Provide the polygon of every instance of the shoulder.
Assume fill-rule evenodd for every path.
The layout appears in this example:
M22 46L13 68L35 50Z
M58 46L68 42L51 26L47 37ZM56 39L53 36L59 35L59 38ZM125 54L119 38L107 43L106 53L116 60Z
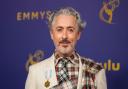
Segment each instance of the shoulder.
M42 61L32 65L29 67L29 70L39 70L48 66L50 62L51 63L53 59L54 58L50 57L48 58L47 58L43 60Z
M81 59L81 61L83 66L86 70L87 71L91 73L95 74L102 70L103 69L103 65L102 67L101 63L95 62L93 59L84 57L80 57Z

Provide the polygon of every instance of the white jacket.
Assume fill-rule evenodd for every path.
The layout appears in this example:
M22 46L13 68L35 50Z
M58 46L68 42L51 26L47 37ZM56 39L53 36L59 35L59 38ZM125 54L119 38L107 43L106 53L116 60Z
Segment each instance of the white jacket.
M53 86L57 85L57 81L55 68L54 59L54 55L51 56L51 57L40 62L31 66L30 65L29 72L26 82L25 89L48 89L53 87ZM96 75L96 79L97 89L107 89L106 79L105 70L103 69L99 71ZM81 89L82 71L83 67L80 58L79 60L79 73L78 82L77 89ZM49 87L46 87L45 84L47 80L51 83L50 84Z

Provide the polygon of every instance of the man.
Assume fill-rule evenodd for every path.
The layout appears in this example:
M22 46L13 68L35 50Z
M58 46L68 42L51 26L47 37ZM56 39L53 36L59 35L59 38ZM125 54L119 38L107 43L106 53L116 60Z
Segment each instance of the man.
M85 22L82 21L80 15L77 11L72 8L68 7L69 8L64 8L59 10L55 13L49 18L49 24L51 39L53 40L55 47L55 51L51 57L41 62L31 66L29 69L29 72L28 77L26 81L26 84L25 89L107 89L106 80L105 71L102 66L88 58L81 57L76 51L75 48L75 46L77 42L77 40L79 40L81 35L81 31L83 30L85 26Z

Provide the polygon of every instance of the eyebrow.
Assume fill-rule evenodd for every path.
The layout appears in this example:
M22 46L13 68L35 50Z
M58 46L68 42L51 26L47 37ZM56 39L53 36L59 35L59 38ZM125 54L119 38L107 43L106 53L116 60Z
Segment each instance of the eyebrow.
M56 30L58 28L64 28L62 26L58 26L57 28L56 26Z
M72 28L75 29L75 27L71 26L65 27L68 29ZM61 26L57 26L59 27L56 27L56 29L60 28L61 29L65 28Z
M76 29L72 26L69 26L66 28L70 29L71 28Z

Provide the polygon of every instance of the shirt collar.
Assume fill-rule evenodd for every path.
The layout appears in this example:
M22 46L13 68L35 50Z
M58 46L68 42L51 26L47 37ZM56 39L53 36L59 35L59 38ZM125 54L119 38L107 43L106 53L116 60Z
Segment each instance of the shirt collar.
M54 52L55 61L55 65L57 65L60 59L65 58L69 60L72 64L77 65L79 64L79 58L78 54L74 51L71 56L67 57L62 57L56 52Z

